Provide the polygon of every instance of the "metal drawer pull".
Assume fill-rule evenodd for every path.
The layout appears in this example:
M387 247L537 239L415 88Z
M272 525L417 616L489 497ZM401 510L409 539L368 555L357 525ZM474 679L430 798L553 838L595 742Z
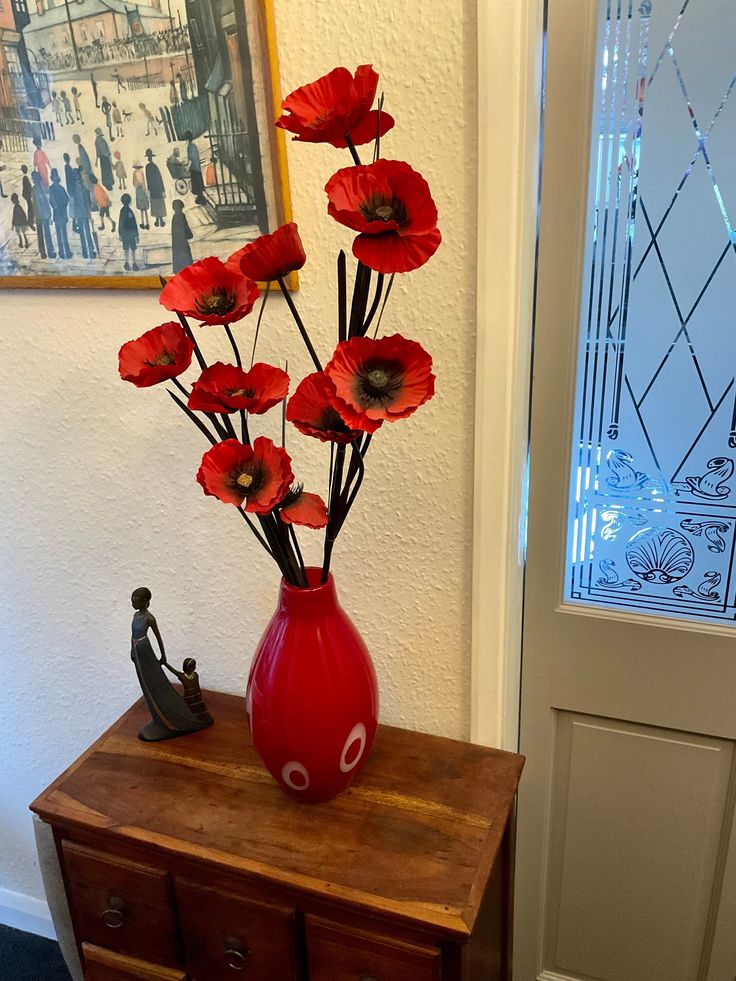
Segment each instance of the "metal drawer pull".
M246 965L247 949L245 952L232 948L227 948L225 952L226 963L232 970L241 971L245 969Z
M109 903L109 908L105 909L101 915L103 922L110 928L115 929L121 927L125 920L125 902L121 897L111 896L108 901Z

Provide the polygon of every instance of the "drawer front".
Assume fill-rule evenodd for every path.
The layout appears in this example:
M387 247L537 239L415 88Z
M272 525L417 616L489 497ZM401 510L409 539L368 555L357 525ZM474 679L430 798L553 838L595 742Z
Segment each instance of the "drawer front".
M153 964L113 952L84 942L82 948L84 961L85 981L186 981L186 975L180 971Z
M68 880L69 897L78 939L103 948L166 966L179 966L180 960L168 876L164 870L142 865L102 853L64 840L62 847Z
M175 889L185 951L186 973L197 981L220 981L229 977L267 981L294 981L298 978L293 911L253 901L215 889L176 879Z
M441 951L437 948L419 946L344 927L319 918L307 916L306 921L310 981L441 981Z

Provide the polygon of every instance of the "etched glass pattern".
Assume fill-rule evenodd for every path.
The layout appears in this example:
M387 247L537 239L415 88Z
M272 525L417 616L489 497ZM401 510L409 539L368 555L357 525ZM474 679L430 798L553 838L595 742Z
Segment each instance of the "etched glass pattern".
M603 0L598 37L599 68L594 113L586 248L572 460L566 586L566 600L692 619L735 620L736 583L733 576L736 514L736 232L736 3L732 0Z

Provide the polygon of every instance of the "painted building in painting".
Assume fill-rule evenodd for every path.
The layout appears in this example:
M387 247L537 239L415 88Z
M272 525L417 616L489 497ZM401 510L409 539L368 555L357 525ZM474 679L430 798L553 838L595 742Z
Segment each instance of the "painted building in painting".
M217 224L239 225L254 221L265 231L267 220L253 89L252 62L249 46L246 4L238 0L186 0L187 16L200 103L209 120L208 138L216 179L206 193L209 208Z
M25 33L28 46L42 62L50 57L66 56L71 60L74 56L74 49L81 50L120 41L130 38L135 24L140 23L141 32L148 35L167 30L172 26L168 13L162 12L160 0L144 4L126 3L122 0L78 0L68 5L61 0L32 0L29 26Z
M27 0L0 0L0 111L4 115L27 115L28 111L43 105L42 93L43 85L39 84L38 75L28 52L24 33L27 29L30 22Z

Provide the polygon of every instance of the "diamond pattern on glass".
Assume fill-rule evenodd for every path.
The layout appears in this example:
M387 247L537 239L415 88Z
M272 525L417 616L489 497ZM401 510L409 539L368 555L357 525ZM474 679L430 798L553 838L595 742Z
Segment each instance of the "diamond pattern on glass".
M598 37L599 69L593 127L587 240L571 476L566 599L685 618L733 621L736 617L736 579L733 574L736 516L736 140L736 57L731 40L736 34L736 3L726 0L603 0Z

